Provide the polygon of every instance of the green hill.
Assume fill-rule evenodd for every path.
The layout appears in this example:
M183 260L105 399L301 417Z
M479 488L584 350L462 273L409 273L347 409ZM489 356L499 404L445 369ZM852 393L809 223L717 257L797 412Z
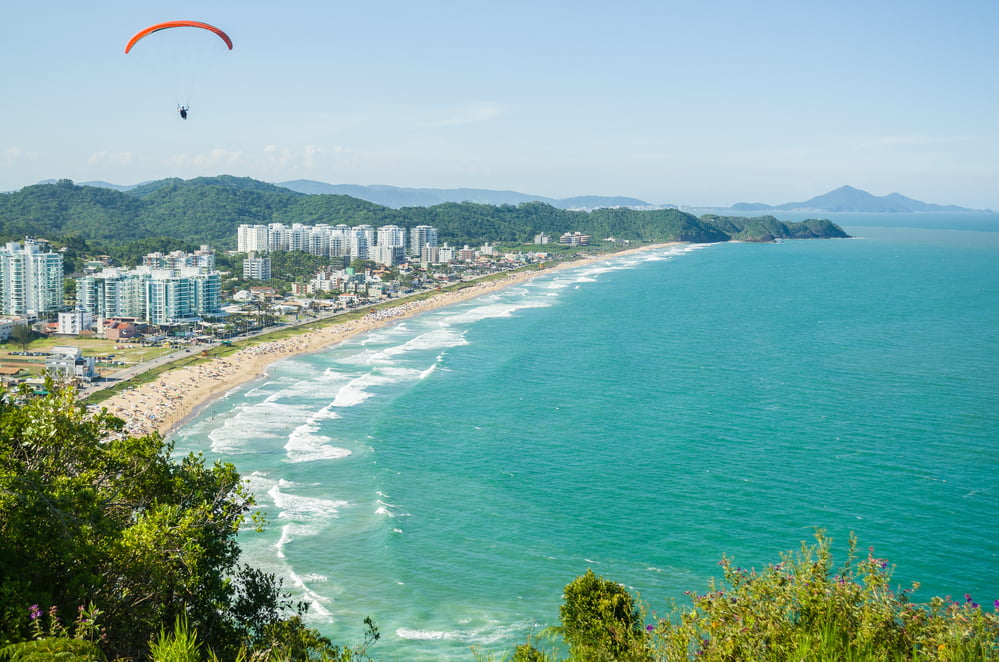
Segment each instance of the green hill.
M58 241L71 237L94 246L114 246L154 238L172 238L189 245L208 244L220 249L235 248L237 227L241 224L296 223L395 225L410 227L423 224L438 227L440 240L458 245L491 242L526 242L542 231L556 238L564 232L581 232L600 239L612 236L621 240L719 242L736 238L749 241L769 241L776 238L848 236L839 227L827 222L784 223L771 216L756 219L708 216L699 218L675 209L644 210L622 209L599 209L587 212L563 210L541 201L497 206L466 202L394 209L344 195L332 194L308 195L256 180L225 175L185 180L173 178L146 183L124 191L88 186L78 186L68 180L26 187L16 192L0 194L0 237L9 241L31 236Z

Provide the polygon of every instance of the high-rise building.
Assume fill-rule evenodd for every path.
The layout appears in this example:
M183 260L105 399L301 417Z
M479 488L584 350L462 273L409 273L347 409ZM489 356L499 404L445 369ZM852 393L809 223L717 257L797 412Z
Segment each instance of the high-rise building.
M129 317L161 325L192 321L218 314L221 306L221 280L218 272L203 273L198 267L187 267L176 270L157 269L139 267L134 270L107 269L102 272L79 279L77 287L77 299L80 306L94 315L103 318Z
M321 223L313 226L295 224L290 227L280 223L272 223L268 225L240 225L237 234L237 250L244 253L300 250L315 255L331 257L373 258L376 245L407 248L407 229L394 225L382 226L376 229L370 225L349 226L344 224L333 226ZM423 246L437 246L437 229L423 224L409 230L408 250L411 255L420 256Z
M247 253L252 251L263 252L268 251L268 226L264 225L258 225L242 224L238 227L237 234L237 251Z
M27 238L23 245L19 242L8 242L0 252L0 314L41 318L54 316L62 306L63 280L63 257L61 253L52 252L46 243Z
M253 253L243 261L243 277L247 279L262 280L271 280L271 259L268 257L258 257Z
M149 253L142 258L142 265L155 269L168 269L174 271L184 268L194 267L205 273L215 270L215 254L209 247L204 245L193 253L186 253L182 251L174 251L165 255L159 252Z
M406 238L405 229L395 225L386 225L378 228L377 235L376 245L396 247L405 247L406 243Z
M418 256L422 254L422 250L425 246L436 247L438 244L437 229L431 226L425 225L419 225L410 229L410 240L408 249L410 255Z

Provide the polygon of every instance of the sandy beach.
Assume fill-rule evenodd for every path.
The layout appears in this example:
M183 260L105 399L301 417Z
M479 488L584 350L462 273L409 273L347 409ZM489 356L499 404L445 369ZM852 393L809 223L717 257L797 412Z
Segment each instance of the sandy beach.
M231 389L264 374L267 366L280 359L298 354L315 352L360 334L419 313L481 296L556 270L580 266L607 258L607 255L557 263L548 269L513 273L501 278L474 284L456 291L442 292L423 300L401 303L397 306L373 311L362 318L308 331L278 340L260 342L223 358L218 358L196 365L169 370L154 381L116 394L100 404L111 413L126 421L126 432L132 436L158 432L165 436L203 405L222 396ZM655 244L618 252L614 256L662 248L673 244Z

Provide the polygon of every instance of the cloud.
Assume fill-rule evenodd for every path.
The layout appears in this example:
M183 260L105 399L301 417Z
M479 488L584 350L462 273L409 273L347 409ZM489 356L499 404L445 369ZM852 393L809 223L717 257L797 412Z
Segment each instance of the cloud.
M221 148L215 148L206 152L193 155L181 154L170 157L165 160L171 165L179 167L191 167L204 170L209 169L226 171L244 163L243 152L228 150Z
M490 121L509 113L508 109L500 104L492 103L481 103L433 112L436 117L424 122L425 127L439 127L478 123Z
M333 160L339 160L348 155L350 151L341 146L324 147L310 144L295 148L281 147L272 144L263 147L263 159L266 165L273 170L281 171L299 169L309 170L325 164Z
M24 150L18 147L9 147L0 151L0 161L6 166L13 166L19 163L37 158L38 154Z
M126 165L141 159L139 156L132 152L115 152L99 151L91 154L88 160L88 164L95 165L110 163L121 165Z

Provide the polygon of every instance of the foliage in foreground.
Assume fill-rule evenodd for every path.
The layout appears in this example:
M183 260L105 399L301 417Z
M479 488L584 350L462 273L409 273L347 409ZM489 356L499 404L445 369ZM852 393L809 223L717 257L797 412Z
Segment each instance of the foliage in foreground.
M363 643L353 649L337 646L301 622L302 608L288 603L275 577L240 564L236 534L254 505L231 464L218 462L209 467L200 455L171 460L171 447L156 434L132 439L121 434L123 422L104 413L88 414L74 400L74 391L49 385L50 396L0 399L0 662L104 662L123 658L161 662L287 662L363 660L380 633L368 619ZM649 619L644 608L620 585L588 572L565 587L560 626L548 633L561 639L570 662L798 661L803 662L971 662L999 660L999 601L984 610L967 595L960 601L937 597L922 605L910 601L912 589L894 590L889 563L869 550L863 558L851 538L845 563L835 568L828 538L818 531L817 540L760 571L742 569L722 559L723 577L684 605L674 604L666 616ZM513 651L513 662L555 662L561 653L527 643ZM76 614L71 625L63 625L60 614Z
M284 660L343 659L344 651L302 624L303 606L289 603L276 577L241 563L237 535L254 503L231 463L208 464L200 454L172 460L172 448L157 435L131 437L121 434L124 422L105 413L90 414L74 401L75 391L48 384L50 395L33 399L26 390L14 398L0 400L0 644L22 644L3 650L12 659L41 659L56 645L69 657L81 644L65 642L86 638L109 658L143 659L155 635L182 617L222 660L233 660L246 651L281 651ZM92 615L78 624L72 637L59 623L59 614L76 613ZM80 629L100 614L101 637L79 637Z
M588 572L567 586L561 611L562 626L555 629L567 646L569 662L598 662L616 660L667 662L705 661L892 662L912 661L971 662L999 660L999 600L986 611L966 594L961 602L935 596L927 605L910 602L911 589L897 591L891 587L891 566L869 549L866 558L859 558L853 537L844 565L834 568L829 539L820 531L815 545L802 544L800 552L783 554L781 561L758 572L733 566L727 557L720 562L724 572L721 582L712 581L704 594L688 594L693 604L672 606L670 614L643 626L638 618L639 608L623 587ZM513 662L555 662L559 655L525 644L514 651Z

